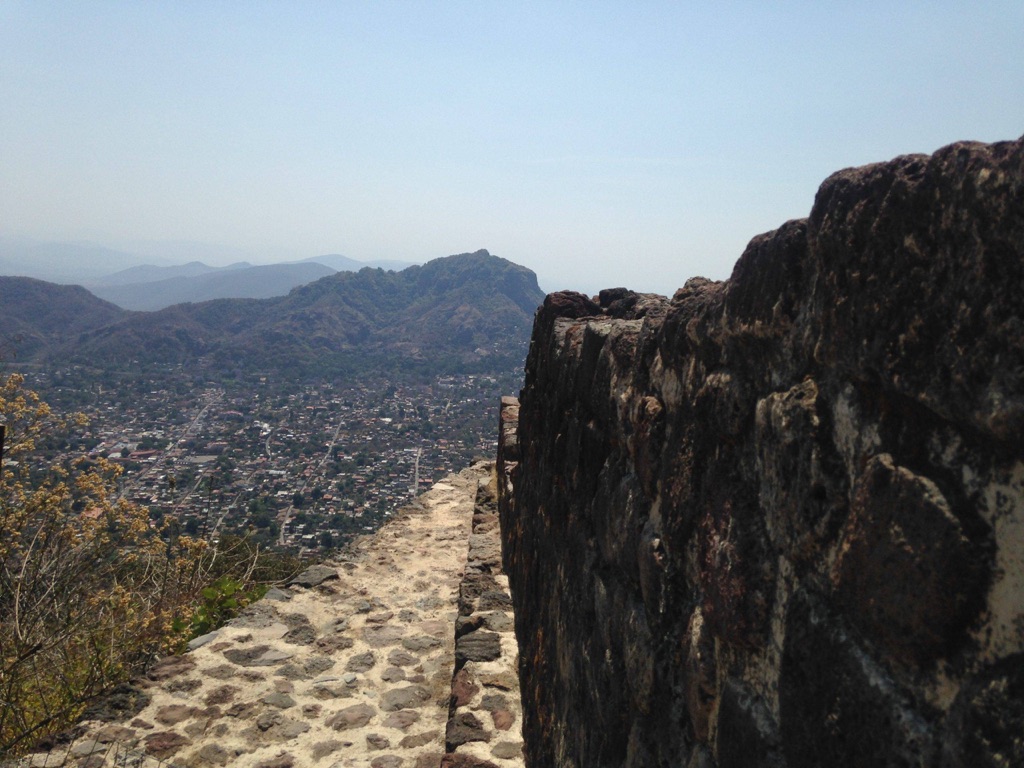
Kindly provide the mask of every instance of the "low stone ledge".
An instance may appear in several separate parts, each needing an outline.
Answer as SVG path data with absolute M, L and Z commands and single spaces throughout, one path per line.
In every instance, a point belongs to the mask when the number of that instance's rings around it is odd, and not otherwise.
M 446 726 L 444 766 L 468 768 L 517 768 L 524 765 L 521 733 L 522 709 L 517 675 L 518 651 L 513 631 L 514 626 L 507 578 L 502 571 L 500 531 L 497 525 L 498 470 L 494 468 L 481 483 L 477 493 L 472 533 L 468 538 L 467 566 L 459 590 L 459 614 L 454 626 L 455 650 L 455 673 L 452 679 L 448 721 Z

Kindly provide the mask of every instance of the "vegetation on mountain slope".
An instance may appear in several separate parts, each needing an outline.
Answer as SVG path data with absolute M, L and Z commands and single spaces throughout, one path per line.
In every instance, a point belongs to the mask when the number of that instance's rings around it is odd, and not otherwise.
M 63 338 L 46 337 L 32 353 L 35 359 L 57 359 L 110 366 L 193 363 L 200 360 L 267 369 L 335 375 L 355 371 L 427 367 L 452 373 L 502 369 L 522 362 L 534 311 L 544 297 L 531 271 L 483 251 L 444 258 L 397 272 L 366 268 L 356 273 L 337 273 L 294 289 L 288 295 L 269 299 L 224 299 L 194 304 L 180 304 L 153 313 L 126 313 L 110 317 L 90 314 L 96 322 L 81 321 Z M 41 302 L 32 317 L 37 324 L 49 324 L 47 302 Z M 0 302 L 0 325 L 7 317 L 6 305 Z
M 83 332 L 114 323 L 130 314 L 115 305 L 98 298 L 80 286 L 60 285 L 25 277 L 0 277 L 0 354 L 8 358 L 13 357 L 20 361 L 34 359 L 53 349 L 62 347 Z

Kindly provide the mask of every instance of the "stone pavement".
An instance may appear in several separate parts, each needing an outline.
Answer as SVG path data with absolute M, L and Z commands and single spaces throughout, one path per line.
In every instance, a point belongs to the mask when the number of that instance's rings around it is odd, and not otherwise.
M 480 464 L 439 482 L 375 533 L 356 542 L 335 561 L 312 567 L 286 587 L 274 590 L 227 626 L 193 642 L 191 652 L 157 662 L 145 680 L 113 697 L 112 708 L 122 707 L 118 721 L 82 723 L 83 733 L 67 750 L 71 762 L 82 768 L 116 764 L 139 766 L 160 760 L 182 768 L 297 768 L 308 765 L 329 768 L 512 768 L 523 765 L 516 654 L 507 581 L 500 573 L 500 547 L 494 503 L 493 465 Z M 24 759 L 23 765 L 55 765 L 56 752 Z M 473 514 L 479 486 L 480 506 Z

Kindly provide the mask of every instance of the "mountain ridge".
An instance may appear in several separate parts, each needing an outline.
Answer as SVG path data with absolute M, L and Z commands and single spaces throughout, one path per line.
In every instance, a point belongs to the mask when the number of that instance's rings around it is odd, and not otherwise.
M 113 247 L 90 241 L 48 241 L 0 233 L 0 275 L 29 277 L 59 284 L 80 284 L 91 290 L 95 287 L 153 282 L 172 277 L 190 277 L 210 273 L 256 266 L 320 264 L 337 271 L 355 271 L 367 267 L 398 271 L 413 266 L 414 262 L 392 259 L 357 260 L 337 253 L 322 254 L 300 259 L 294 257 L 263 255 L 233 247 L 188 241 L 142 242 Z M 205 262 L 222 263 L 230 259 L 232 263 L 222 266 L 211 266 Z
M 324 254 L 303 259 L 298 262 L 285 262 L 289 263 L 307 263 L 311 262 L 325 265 L 337 271 L 358 271 L 364 267 L 379 268 L 387 270 L 400 271 L 416 264 L 412 262 L 391 259 L 361 261 L 339 254 Z
M 503 365 L 523 358 L 534 311 L 544 297 L 532 271 L 482 250 L 439 259 L 395 273 L 366 267 L 358 272 L 339 272 L 292 289 L 286 296 L 263 299 L 219 299 L 197 303 L 177 304 L 155 312 L 127 312 L 97 298 L 90 303 L 83 288 L 73 293 L 79 300 L 77 321 L 60 334 L 61 322 L 52 301 L 36 295 L 33 321 L 22 318 L 21 333 L 37 341 L 30 350 L 18 349 L 18 356 L 33 361 L 61 360 L 117 366 L 134 360 L 141 364 L 186 364 L 201 360 L 224 365 L 240 364 L 297 371 L 346 369 L 371 362 L 396 367 L 412 362 L 431 365 Z M 0 282 L 0 322 L 10 329 L 10 309 L 29 306 L 16 295 L 31 283 L 17 282 L 28 278 L 8 278 Z
M 194 277 L 220 271 L 249 267 L 254 266 L 248 262 L 239 262 L 223 267 L 216 267 L 210 266 L 199 260 L 194 260 L 183 264 L 168 266 L 161 266 L 147 263 L 134 266 L 109 274 L 84 284 L 88 289 L 92 290 L 96 287 L 111 287 L 156 282 L 178 277 Z
M 141 311 L 156 311 L 180 303 L 193 303 L 221 298 L 269 298 L 281 295 L 292 288 L 334 273 L 334 269 L 315 262 L 305 263 L 262 265 L 232 265 L 222 268 L 209 268 L 196 274 L 180 274 L 161 279 L 113 285 L 98 285 L 86 286 L 93 294 L 125 309 Z

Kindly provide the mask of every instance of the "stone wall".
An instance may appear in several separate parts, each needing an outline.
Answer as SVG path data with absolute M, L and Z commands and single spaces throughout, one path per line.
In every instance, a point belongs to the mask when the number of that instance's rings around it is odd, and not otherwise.
M 990 145 L 967 143 L 834 174 L 821 185 L 810 216 L 752 240 L 726 283 L 693 278 L 670 299 L 615 289 L 592 299 L 571 292 L 549 295 L 537 316 L 520 404 L 504 401 L 499 469 L 505 569 L 511 581 L 520 654 L 526 759 L 529 766 L 791 766 L 1024 766 L 1024 144 L 1023 140 Z

